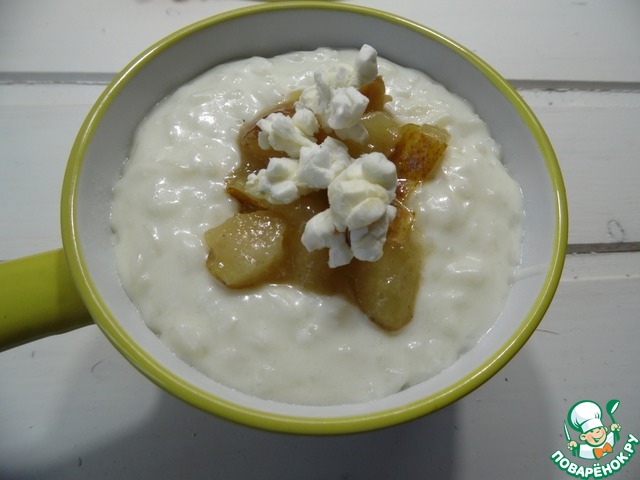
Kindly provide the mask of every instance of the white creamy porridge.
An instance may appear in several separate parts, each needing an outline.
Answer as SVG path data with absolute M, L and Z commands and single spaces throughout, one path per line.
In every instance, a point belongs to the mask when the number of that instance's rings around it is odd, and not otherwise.
M 322 296 L 282 284 L 249 289 L 230 289 L 215 280 L 205 268 L 205 231 L 223 222 L 237 211 L 238 203 L 225 192 L 225 178 L 240 160 L 236 140 L 241 126 L 285 99 L 293 92 L 313 83 L 313 73 L 324 64 L 353 63 L 357 51 L 321 49 L 313 52 L 297 52 L 269 59 L 253 58 L 215 67 L 161 102 L 139 127 L 122 178 L 114 188 L 112 223 L 119 272 L 125 289 L 147 324 L 179 357 L 216 381 L 254 396 L 291 403 L 326 405 L 368 401 L 386 396 L 429 378 L 451 364 L 489 329 L 500 313 L 520 259 L 522 226 L 522 199 L 518 184 L 510 178 L 500 160 L 500 149 L 471 107 L 423 74 L 378 58 L 378 66 L 392 100 L 384 107 L 402 123 L 433 124 L 444 128 L 452 135 L 445 156 L 432 179 L 422 185 L 410 199 L 419 240 L 427 251 L 413 320 L 398 332 L 389 333 L 376 326 L 355 305 L 338 296 Z

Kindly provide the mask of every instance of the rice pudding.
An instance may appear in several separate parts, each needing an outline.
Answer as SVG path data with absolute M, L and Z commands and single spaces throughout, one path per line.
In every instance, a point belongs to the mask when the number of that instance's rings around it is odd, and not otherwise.
M 383 397 L 425 380 L 450 365 L 485 333 L 499 316 L 520 258 L 522 227 L 522 198 L 518 184 L 510 178 L 500 161 L 500 149 L 471 107 L 423 74 L 378 58 L 378 67 L 391 99 L 384 107 L 399 123 L 432 124 L 450 133 L 449 145 L 433 176 L 414 191 L 408 201 L 415 214 L 414 233 L 425 254 L 413 320 L 398 332 L 383 331 L 345 297 L 316 293 L 288 285 L 270 284 L 248 289 L 229 289 L 211 277 L 204 264 L 208 249 L 203 234 L 235 214 L 240 206 L 226 191 L 226 178 L 241 161 L 237 140 L 243 125 L 313 82 L 314 72 L 328 65 L 353 64 L 358 51 L 321 49 L 311 52 L 295 52 L 270 59 L 252 58 L 215 67 L 161 102 L 140 125 L 120 181 L 114 188 L 112 223 L 118 268 L 125 289 L 147 324 L 181 359 L 220 383 L 258 397 L 290 403 L 325 405 L 362 402 Z

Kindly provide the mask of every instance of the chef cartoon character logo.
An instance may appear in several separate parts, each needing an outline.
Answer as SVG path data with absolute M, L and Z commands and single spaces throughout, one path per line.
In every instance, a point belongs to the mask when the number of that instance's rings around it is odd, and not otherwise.
M 564 428 L 568 448 L 574 456 L 584 459 L 599 459 L 613 452 L 613 448 L 620 437 L 621 426 L 613 419 L 613 414 L 618 407 L 620 402 L 614 399 L 607 403 L 606 410 L 612 422 L 608 428 L 603 423 L 602 409 L 598 404 L 592 401 L 582 401 L 575 404 L 568 412 L 567 420 L 572 429 L 578 432 L 580 443 L 572 438 L 565 422 Z
M 567 449 L 571 452 L 568 456 L 564 450 L 558 450 L 549 457 L 555 465 L 569 475 L 581 479 L 594 479 L 605 478 L 615 474 L 627 466 L 637 451 L 640 440 L 630 433 L 626 434 L 626 438 L 621 439 L 621 425 L 615 421 L 613 416 L 620 404 L 620 400 L 611 400 L 607 403 L 603 414 L 603 409 L 595 402 L 588 400 L 584 400 L 573 405 L 569 410 L 564 425 L 564 431 Z M 571 457 L 577 457 L 585 461 L 580 463 L 574 462 Z

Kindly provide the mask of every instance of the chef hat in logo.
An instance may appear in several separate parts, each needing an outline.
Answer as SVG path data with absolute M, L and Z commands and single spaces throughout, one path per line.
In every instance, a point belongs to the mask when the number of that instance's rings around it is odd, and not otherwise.
M 603 427 L 603 424 L 601 420 L 602 414 L 602 410 L 596 403 L 589 401 L 583 401 L 573 406 L 569 413 L 569 420 L 573 428 L 578 431 L 582 431 L 582 433 L 586 433 L 594 428 Z

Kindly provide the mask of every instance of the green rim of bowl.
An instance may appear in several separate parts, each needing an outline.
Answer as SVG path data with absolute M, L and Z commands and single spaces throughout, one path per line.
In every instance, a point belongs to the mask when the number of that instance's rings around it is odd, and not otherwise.
M 82 126 L 71 151 L 63 185 L 61 218 L 63 243 L 72 274 L 79 292 L 92 316 L 106 336 L 131 363 L 156 384 L 195 407 L 235 422 L 267 430 L 303 434 L 337 434 L 367 431 L 402 423 L 435 411 L 465 396 L 489 379 L 509 361 L 532 335 L 550 304 L 560 279 L 565 257 L 568 231 L 566 194 L 557 159 L 547 136 L 533 113 L 520 96 L 494 69 L 470 51 L 443 35 L 410 20 L 387 12 L 360 6 L 311 1 L 296 1 L 265 4 L 241 8 L 205 19 L 184 28 L 164 38 L 147 49 L 122 70 L 110 83 L 92 108 Z M 273 414 L 241 406 L 212 395 L 184 380 L 170 371 L 139 347 L 111 313 L 100 296 L 88 270 L 76 233 L 76 193 L 84 156 L 94 133 L 111 104 L 130 79 L 154 57 L 175 43 L 199 30 L 243 16 L 281 9 L 318 9 L 341 10 L 374 17 L 409 28 L 447 47 L 473 64 L 514 106 L 536 140 L 544 158 L 555 194 L 556 228 L 551 264 L 542 290 L 516 333 L 487 361 L 461 380 L 436 394 L 404 406 L 367 414 L 326 418 L 322 417 L 310 418 Z

